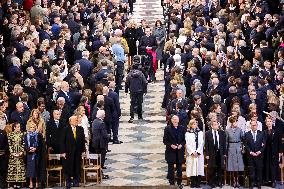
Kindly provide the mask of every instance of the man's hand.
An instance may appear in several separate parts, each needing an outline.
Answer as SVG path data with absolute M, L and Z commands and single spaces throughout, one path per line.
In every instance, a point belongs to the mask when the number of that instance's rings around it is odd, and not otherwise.
M 258 156 L 262 153 L 259 151 L 257 153 L 256 151 L 256 156 Z
M 255 156 L 256 156 L 256 153 L 254 152 L 250 152 L 250 155 Z
M 208 160 L 209 160 L 209 156 L 204 157 Z
M 179 146 L 178 144 L 178 149 L 181 149 L 182 147 L 181 143 Z
M 61 154 L 61 157 L 65 159 L 66 159 L 66 153 L 62 153 L 64 154 Z
M 172 149 L 177 149 L 177 146 L 173 144 L 171 146 Z

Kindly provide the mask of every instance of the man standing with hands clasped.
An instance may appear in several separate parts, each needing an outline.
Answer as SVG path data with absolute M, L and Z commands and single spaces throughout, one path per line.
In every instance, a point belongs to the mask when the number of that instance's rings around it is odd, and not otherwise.
M 246 133 L 245 136 L 245 146 L 247 153 L 248 159 L 248 163 L 250 175 L 250 189 L 252 189 L 255 184 L 256 184 L 259 189 L 261 188 L 262 177 L 263 159 L 263 154 L 265 147 L 265 141 L 266 143 L 265 134 L 261 131 L 257 130 L 257 121 L 250 121 L 251 130 Z
M 167 126 L 164 130 L 163 143 L 166 145 L 165 158 L 168 164 L 168 173 L 167 177 L 169 181 L 170 185 L 174 185 L 175 181 L 174 176 L 175 178 L 174 164 L 176 164 L 177 174 L 177 183 L 179 187 L 179 188 L 183 188 L 182 183 L 181 185 L 182 179 L 182 163 L 184 159 L 184 154 L 185 148 L 184 150 L 185 142 L 185 129 L 183 126 L 179 125 L 179 117 L 175 115 L 171 117 L 171 124 Z
M 71 181 L 72 183 L 71 177 L 73 177 L 73 187 L 79 187 L 81 169 L 82 153 L 85 152 L 85 137 L 83 127 L 78 127 L 78 117 L 76 116 L 71 116 L 69 119 L 69 126 L 65 127 L 62 134 L 61 155 L 63 159 L 63 165 L 66 181 L 66 187 L 67 189 L 71 188 Z
M 223 183 L 223 179 L 222 174 L 225 166 L 226 148 L 226 135 L 224 131 L 219 129 L 219 127 L 220 123 L 212 119 L 211 124 L 211 129 L 206 132 L 205 135 L 205 150 L 206 158 L 208 161 L 208 171 L 209 185 L 213 188 L 216 186 L 222 187 Z

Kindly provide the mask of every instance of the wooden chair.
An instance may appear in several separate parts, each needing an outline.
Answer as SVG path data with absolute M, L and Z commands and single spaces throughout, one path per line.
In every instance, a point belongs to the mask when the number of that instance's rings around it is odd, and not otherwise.
M 83 162 L 84 162 L 83 169 L 83 174 L 84 186 L 86 183 L 86 176 L 88 172 L 96 172 L 96 176 L 97 184 L 101 183 L 102 179 L 102 174 L 101 159 L 101 155 L 99 154 L 88 154 L 87 153 L 86 158 Z
M 59 172 L 60 186 L 61 188 L 62 180 L 62 172 L 63 168 L 60 161 L 61 155 L 59 154 L 48 154 L 47 167 L 46 172 L 47 170 L 47 184 L 46 186 L 48 187 L 49 172 L 53 171 L 58 172 Z

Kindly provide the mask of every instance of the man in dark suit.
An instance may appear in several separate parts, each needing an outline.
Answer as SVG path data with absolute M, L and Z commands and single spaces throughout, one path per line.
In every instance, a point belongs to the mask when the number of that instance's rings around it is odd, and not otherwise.
M 18 102 L 16 105 L 16 110 L 13 112 L 12 113 L 10 119 L 10 123 L 12 123 L 16 122 L 20 123 L 21 127 L 21 131 L 23 132 L 26 131 L 26 124 L 29 118 L 29 113 L 28 111 L 24 111 L 24 106 L 22 102 Z
M 47 123 L 46 130 L 46 140 L 48 151 L 49 153 L 58 154 L 60 153 L 60 146 L 62 137 L 61 136 L 63 131 L 65 127 L 66 126 L 62 124 L 62 120 L 60 120 L 61 114 L 61 112 L 57 110 L 54 110 L 53 113 L 53 118 Z
M 107 132 L 105 124 L 103 120 L 104 120 L 105 116 L 105 111 L 103 110 L 98 110 L 96 115 L 96 119 L 93 121 L 92 130 L 93 135 L 92 140 L 92 142 L 95 153 L 101 154 L 101 161 L 102 167 L 104 167 L 106 152 L 107 152 L 109 136 Z M 108 175 L 104 175 L 103 178 L 104 179 L 108 179 Z
M 109 85 L 109 89 L 108 96 L 113 99 L 114 103 L 114 111 L 112 115 L 112 125 L 113 139 L 113 143 L 115 144 L 119 144 L 123 142 L 121 141 L 120 140 L 119 142 L 118 137 L 119 119 L 121 115 L 121 112 L 119 98 L 118 94 L 115 92 L 114 91 L 115 87 L 115 83 L 113 80 Z
M 73 187 L 79 187 L 80 175 L 81 169 L 82 153 L 85 152 L 85 137 L 83 128 L 78 126 L 78 117 L 76 116 L 71 116 L 69 119 L 69 125 L 65 127 L 62 133 L 61 151 L 61 155 L 63 158 L 63 165 L 66 181 L 66 188 L 71 188 L 71 181 L 72 183 L 71 177 L 73 177 Z
M 113 119 L 112 119 L 114 111 L 114 102 L 112 98 L 108 96 L 109 90 L 107 86 L 103 87 L 104 104 L 105 116 L 104 122 L 105 122 L 107 129 L 108 134 L 111 135 L 112 123 Z
M 184 160 L 184 156 L 185 148 L 184 150 L 185 142 L 185 129 L 183 126 L 179 125 L 179 117 L 175 115 L 171 117 L 171 124 L 166 127 L 165 127 L 164 131 L 163 142 L 166 146 L 165 154 L 165 158 L 168 164 L 168 173 L 167 177 L 171 186 L 175 184 L 175 175 L 174 164 L 176 164 L 177 174 L 177 183 L 180 189 L 181 187 L 182 189 L 181 181 L 182 183 L 182 163 Z
M 61 84 L 60 88 L 61 88 L 59 92 L 58 91 L 57 100 L 59 97 L 63 97 L 65 99 L 65 103 L 70 107 L 74 106 L 73 105 L 73 104 L 71 96 L 69 92 L 69 86 L 68 82 L 64 81 L 62 81 Z
M 65 99 L 63 97 L 59 97 L 57 100 L 55 109 L 59 110 L 61 112 L 60 121 L 63 124 L 61 125 L 66 125 L 68 124 L 68 120 L 71 115 L 71 111 L 69 106 L 65 103 Z
M 92 70 L 94 66 L 94 65 L 89 59 L 89 51 L 83 51 L 82 54 L 82 59 L 78 60 L 77 62 L 79 63 L 80 67 L 79 73 L 81 73 L 79 74 L 83 77 L 85 84 L 87 81 L 87 80 L 91 74 Z
M 248 162 L 250 175 L 250 189 L 252 189 L 255 183 L 256 185 L 257 183 L 258 189 L 262 188 L 261 187 L 262 178 L 263 158 L 263 151 L 264 153 L 266 139 L 265 138 L 265 134 L 257 129 L 257 121 L 252 121 L 250 122 L 251 130 L 245 134 L 245 146 L 248 158 Z
M 197 110 L 197 111 L 202 113 L 203 117 L 206 117 L 207 113 L 206 106 L 202 103 L 202 99 L 201 96 L 197 95 L 196 94 L 193 98 L 193 103 L 190 104 L 188 108 L 188 114 L 190 114 L 192 110 Z
M 266 143 L 263 155 L 264 157 L 264 173 L 263 177 L 264 176 L 263 180 L 267 182 L 271 181 L 271 184 L 272 188 L 276 188 L 276 181 L 280 180 L 280 178 L 279 158 L 281 158 L 283 152 L 282 137 L 282 133 L 277 130 L 276 126 L 273 127 L 273 118 L 270 117 L 272 116 L 267 116 L 265 122 L 267 128 L 264 132 L 265 137 L 266 139 Z
M 188 108 L 188 102 L 187 100 L 183 98 L 183 91 L 180 89 L 179 88 L 176 92 L 176 99 L 172 100 L 169 105 L 167 109 L 167 110 L 170 115 L 174 113 L 173 112 L 177 111 L 176 110 L 176 105 L 178 102 L 182 104 L 182 109 L 186 111 Z
M 219 125 L 221 124 L 216 121 L 211 121 L 211 129 L 205 133 L 205 150 L 206 158 L 208 162 L 208 172 L 209 184 L 213 189 L 217 184 L 217 186 L 222 187 L 222 174 L 224 169 L 226 153 L 226 135 L 224 131 L 219 129 Z
M 142 36 L 140 40 L 139 47 L 139 54 L 143 55 L 147 55 L 148 54 L 147 51 L 150 50 L 155 51 L 157 47 L 157 45 L 156 38 L 152 35 L 151 34 L 151 28 L 147 26 L 145 29 L 145 36 Z

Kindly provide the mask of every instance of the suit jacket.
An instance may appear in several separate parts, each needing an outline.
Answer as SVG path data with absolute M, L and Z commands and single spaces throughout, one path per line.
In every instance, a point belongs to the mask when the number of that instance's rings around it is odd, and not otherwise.
M 155 37 L 151 35 L 151 36 L 148 37 L 146 36 L 141 37 L 139 45 L 139 50 L 140 54 L 146 55 L 147 54 L 146 49 L 147 45 L 148 47 L 152 47 L 152 50 L 155 51 L 157 47 L 156 39 Z
M 68 92 L 67 91 L 68 97 L 61 89 L 57 96 L 57 100 L 59 97 L 63 97 L 65 99 L 65 103 L 70 107 L 74 106 L 73 105 L 71 94 Z
M 108 143 L 108 139 L 109 139 L 106 128 L 105 123 L 101 120 L 97 118 L 93 121 L 92 129 L 93 139 L 92 137 L 93 146 L 95 150 L 107 149 Z
M 121 115 L 121 110 L 120 106 L 119 97 L 117 93 L 112 90 L 109 90 L 109 92 L 108 97 L 112 98 L 112 99 L 114 103 L 114 107 L 113 118 L 119 118 Z
M 60 154 L 60 146 L 62 138 L 62 132 L 64 131 L 65 125 L 62 124 L 62 121 L 59 120 L 58 128 L 57 126 L 54 119 L 52 119 L 47 123 L 46 130 L 46 140 L 47 148 L 52 147 L 53 149 L 52 153 L 58 154 L 59 152 Z
M 272 133 L 271 148 L 272 146 L 271 150 L 271 154 L 267 154 L 267 155 L 272 157 L 274 161 L 278 161 L 278 157 L 279 153 L 282 153 L 283 152 L 282 139 L 282 135 L 278 133 L 273 129 L 272 128 Z M 268 146 L 267 141 L 268 135 L 269 137 L 268 130 L 265 130 L 264 133 L 266 141 L 265 151 L 266 151 Z
M 259 156 L 259 158 L 261 158 L 263 157 L 263 153 L 265 148 L 266 140 L 266 135 L 262 132 L 258 130 L 257 132 L 256 141 L 257 142 L 254 142 L 253 137 L 252 131 L 245 133 L 245 146 L 247 153 L 248 157 L 250 158 L 254 157 L 250 155 L 250 152 L 255 152 L 259 151 L 262 153 Z
M 24 132 L 22 131 L 26 131 L 26 125 L 29 118 L 29 113 L 26 111 L 22 112 L 24 113 L 19 113 L 16 109 L 14 112 L 12 112 L 10 119 L 10 123 L 12 123 L 16 122 L 20 123 L 21 127 L 21 131 Z
M 109 97 L 104 95 L 104 102 L 105 118 L 105 122 L 110 122 L 111 124 L 112 120 L 112 116 L 114 112 L 114 103 L 113 99 Z
M 75 139 L 73 134 L 72 127 L 68 125 L 63 129 L 62 136 L 61 149 L 61 153 L 66 153 L 66 159 L 63 158 L 63 166 L 65 174 L 69 176 L 80 176 L 81 168 L 81 162 L 82 158 L 81 156 L 84 151 L 85 153 L 85 137 L 83 127 L 77 126 L 76 129 L 76 139 Z
M 165 127 L 164 131 L 163 142 L 166 146 L 165 154 L 165 158 L 168 164 L 169 163 L 182 163 L 184 159 L 184 151 L 185 151 L 184 147 L 186 142 L 185 141 L 185 129 L 184 127 L 179 125 L 175 131 L 175 128 L 171 125 L 169 125 Z M 176 144 L 180 145 L 181 143 L 182 147 L 180 150 L 176 149 L 175 150 L 171 148 L 172 143 L 173 144 L 176 145 Z M 175 133 L 176 131 L 176 135 Z
M 85 83 L 91 74 L 92 70 L 94 66 L 94 64 L 90 61 L 86 59 L 83 58 L 77 61 L 79 63 L 80 67 L 80 74 L 84 79 Z
M 208 165 L 210 167 L 216 167 L 217 163 L 216 160 L 217 152 L 214 145 L 214 141 L 212 129 L 211 129 L 205 133 L 205 155 L 208 156 L 209 156 Z M 224 131 L 222 130 L 218 130 L 219 138 L 219 150 L 221 157 L 221 166 L 224 167 L 224 155 L 226 155 L 226 135 Z

